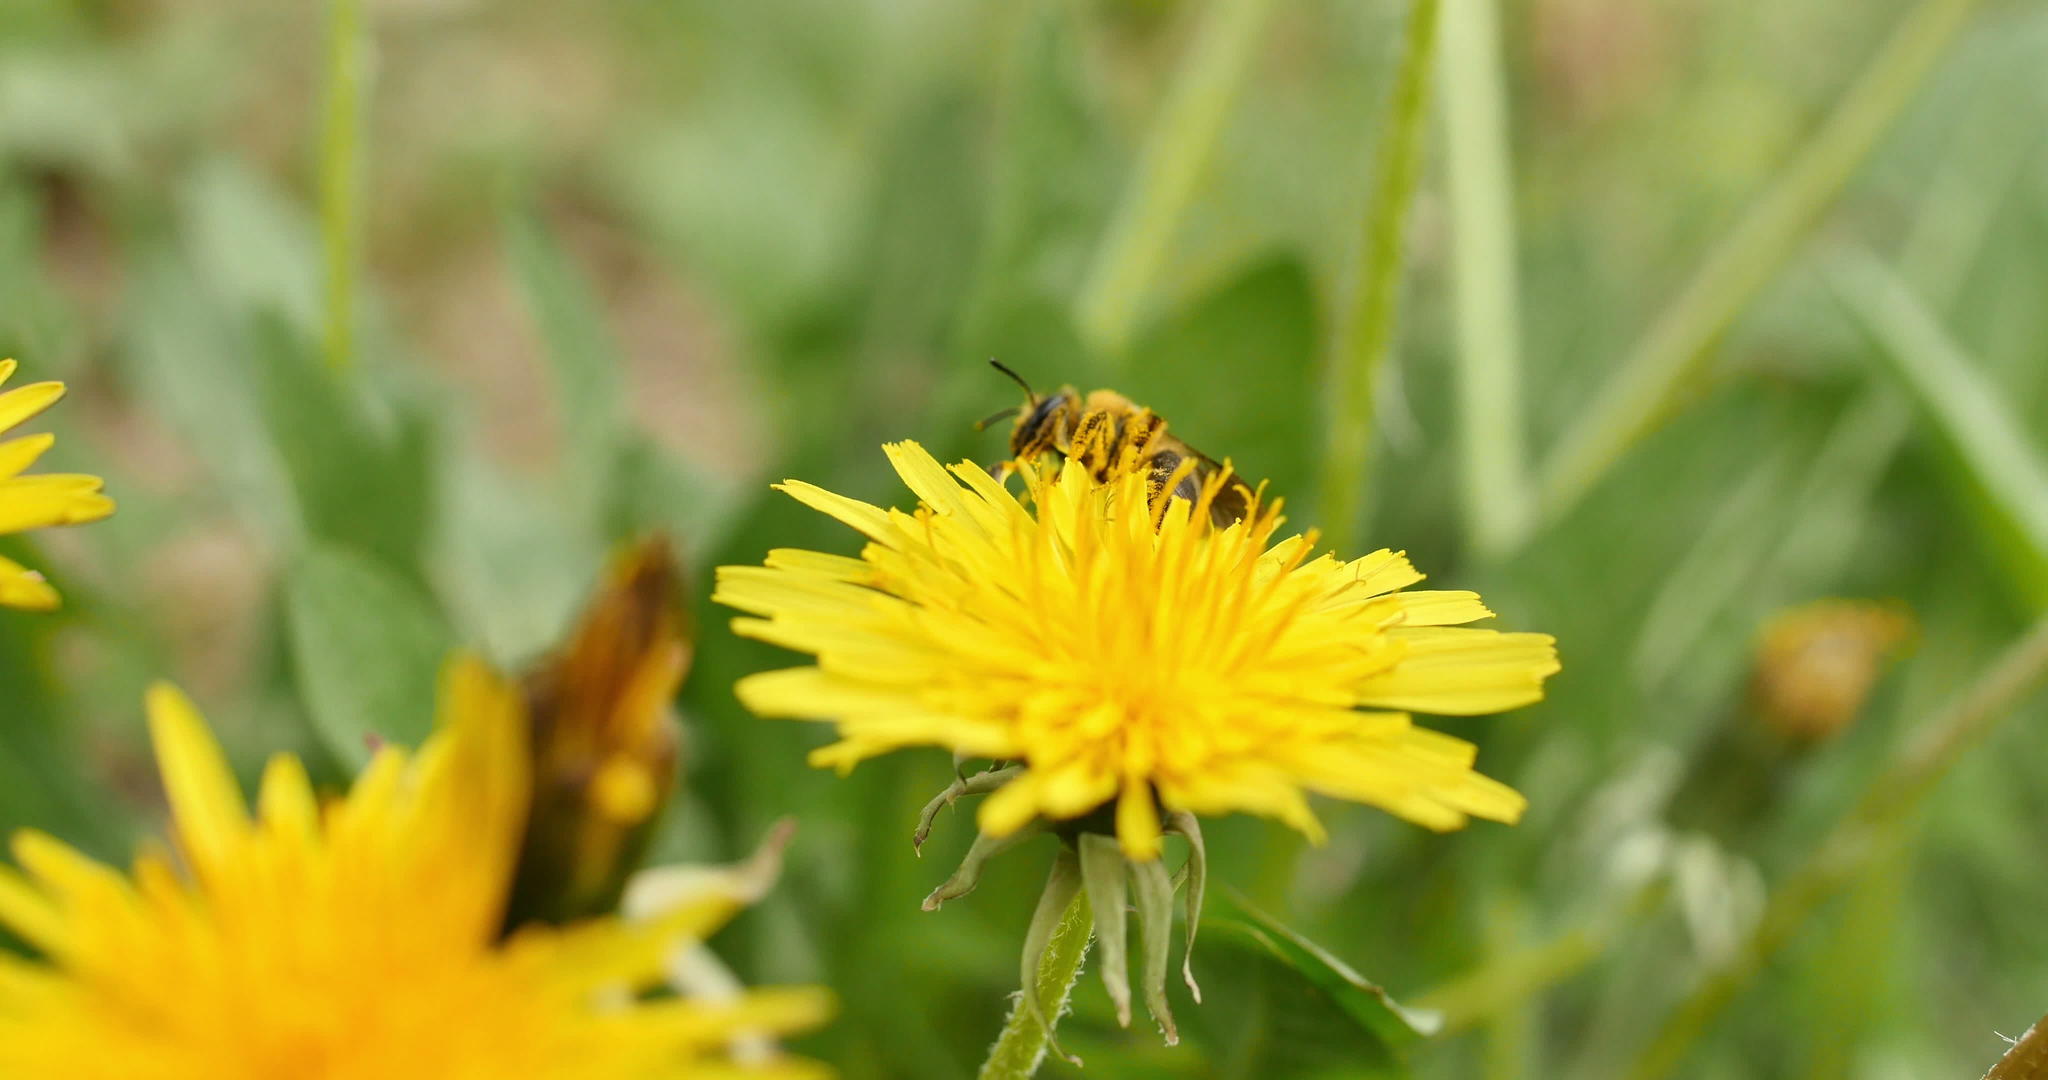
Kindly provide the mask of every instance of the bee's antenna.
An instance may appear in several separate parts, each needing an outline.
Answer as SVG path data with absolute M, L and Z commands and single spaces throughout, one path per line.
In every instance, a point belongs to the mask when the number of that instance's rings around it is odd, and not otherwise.
M 1021 411 L 1021 407 L 1013 406 L 997 412 L 977 422 L 974 426 L 974 430 L 979 431 L 985 430 L 990 426 L 1001 420 L 1007 419 L 1016 415 Z
M 1026 380 L 1013 370 L 992 357 L 989 361 L 991 366 L 1008 377 L 1024 389 L 1032 403 L 1036 404 L 1039 396 Z

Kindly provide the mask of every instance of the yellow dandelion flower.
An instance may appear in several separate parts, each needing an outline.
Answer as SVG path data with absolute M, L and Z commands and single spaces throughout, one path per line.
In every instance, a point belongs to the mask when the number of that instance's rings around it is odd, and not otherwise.
M 53 526 L 81 524 L 100 520 L 114 512 L 114 502 L 100 491 L 104 481 L 97 477 L 72 474 L 21 475 L 54 443 L 54 436 L 46 433 L 0 441 L 0 536 Z M 0 606 L 34 610 L 52 610 L 59 605 L 59 594 L 37 573 L 0 556 Z M 0 435 L 40 414 L 63 396 L 66 388 L 59 382 L 40 382 L 0 393 Z M 0 385 L 4 385 L 17 368 L 16 360 L 0 358 Z
M 151 731 L 174 818 L 179 861 L 146 853 L 126 876 L 36 832 L 17 834 L 13 849 L 25 873 L 0 868 L 0 922 L 42 953 L 41 962 L 0 955 L 0 1074 L 11 1077 L 342 1080 L 761 1076 L 781 1080 L 819 1075 L 819 1068 L 785 1059 L 743 1071 L 725 1052 L 735 1038 L 813 1024 L 828 1006 L 810 990 L 757 991 L 723 1002 L 640 998 L 632 991 L 654 985 L 669 954 L 727 918 L 739 901 L 722 894 L 675 906 L 646 921 L 602 919 L 499 936 L 499 924 L 528 798 L 528 763 L 516 695 L 476 662 L 452 666 L 444 695 L 444 724 L 414 758 L 395 747 L 382 748 L 346 797 L 321 807 L 298 760 L 280 754 L 267 767 L 253 818 L 206 723 L 178 691 L 159 686 L 148 698 Z
M 1114 804 L 1114 832 L 1131 860 L 1159 858 L 1162 814 L 1246 811 L 1275 817 L 1320 839 L 1305 791 L 1372 804 L 1431 829 L 1457 829 L 1473 816 L 1512 823 L 1525 807 L 1520 793 L 1475 771 L 1473 745 L 1411 723 L 1409 710 L 1471 716 L 1536 702 L 1544 678 L 1559 669 L 1551 636 L 1462 627 L 1491 615 L 1473 592 L 1408 590 L 1423 578 L 1400 553 L 1382 550 L 1349 562 L 1312 554 L 1314 534 L 1276 541 L 1277 502 L 1224 529 L 1211 526 L 1206 508 L 1225 478 L 1213 476 L 1199 505 L 1175 498 L 1155 524 L 1144 470 L 1125 471 L 1098 485 L 1073 461 L 1056 471 L 1023 466 L 1028 499 L 1021 500 L 970 462 L 945 468 L 913 442 L 885 447 L 896 470 L 924 505 L 915 513 L 881 509 L 795 480 L 779 486 L 796 499 L 857 529 L 870 540 L 858 559 L 787 548 L 770 552 L 763 567 L 722 567 L 715 599 L 758 616 L 734 621 L 736 632 L 817 656 L 815 665 L 758 674 L 739 683 L 739 698 L 759 714 L 835 721 L 842 739 L 812 754 L 814 764 L 841 767 L 902 746 L 931 745 L 1023 766 L 980 806 L 979 827 L 992 838 L 1013 834 L 1033 821 L 1074 819 Z

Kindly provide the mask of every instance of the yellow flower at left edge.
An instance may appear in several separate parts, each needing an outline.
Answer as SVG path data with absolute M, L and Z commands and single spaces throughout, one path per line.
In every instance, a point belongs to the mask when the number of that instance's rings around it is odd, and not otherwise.
M 641 919 L 593 918 L 558 927 L 533 925 L 501 939 L 500 922 L 529 798 L 529 766 L 518 694 L 477 661 L 456 661 L 444 681 L 440 728 L 416 754 L 384 746 L 345 796 L 321 805 L 299 760 L 282 754 L 269 761 L 252 818 L 217 742 L 190 702 L 165 685 L 149 693 L 149 720 L 181 859 L 145 852 L 127 876 L 33 830 L 16 834 L 13 847 L 23 873 L 0 866 L 0 923 L 41 953 L 42 961 L 0 954 L 0 1077 L 340 1080 L 554 1078 L 806 1078 L 830 1075 L 822 1066 L 784 1056 L 737 1055 L 730 1048 L 820 1023 L 832 1006 L 820 989 L 756 989 L 716 1002 L 642 993 L 659 985 L 665 963 L 731 916 L 743 898 L 702 892 Z
M 0 536 L 54 526 L 82 524 L 100 520 L 114 513 L 115 503 L 101 492 L 103 481 L 98 477 L 76 474 L 21 475 L 54 444 L 54 435 L 45 433 L 0 441 Z M 0 556 L 0 606 L 47 612 L 59 606 L 59 594 L 39 574 Z M 0 393 L 0 435 L 43 412 L 62 397 L 66 389 L 61 382 L 41 382 Z M 16 360 L 0 358 L 0 385 L 4 385 L 17 369 Z

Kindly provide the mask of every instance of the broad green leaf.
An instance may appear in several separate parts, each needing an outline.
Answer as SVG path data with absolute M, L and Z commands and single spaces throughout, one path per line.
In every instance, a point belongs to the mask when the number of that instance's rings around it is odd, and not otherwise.
M 506 666 L 529 661 L 559 638 L 603 563 L 603 545 L 593 529 L 572 521 L 567 513 L 504 476 L 501 470 L 471 450 L 452 449 L 444 460 L 436 493 L 435 525 L 429 539 L 426 566 L 435 591 L 443 598 L 464 642 L 483 649 L 489 659 Z
M 744 498 L 753 493 L 741 491 L 733 480 L 692 469 L 645 436 L 636 436 L 625 439 L 617 461 L 613 499 L 601 532 L 607 536 L 628 537 L 659 529 L 678 539 L 685 559 L 714 548 L 728 532 Z
M 56 277 L 44 267 L 44 232 L 50 225 L 30 190 L 0 178 L 0 298 L 0 357 L 34 358 L 34 378 L 62 378 L 71 375 L 55 366 L 78 356 L 82 323 Z
M 505 228 L 506 252 L 524 290 L 526 302 L 543 339 L 560 420 L 568 485 L 590 511 L 600 504 L 610 484 L 616 449 L 627 426 L 622 359 L 590 283 L 543 225 L 528 213 L 509 216 Z
M 695 101 L 692 107 L 630 117 L 610 151 L 594 164 L 597 182 L 626 213 L 698 269 L 722 300 L 765 323 L 793 317 L 828 297 L 847 245 L 860 224 L 855 179 L 865 161 L 831 136 L 832 124 L 845 122 L 768 72 L 755 70 Z
M 318 734 L 338 759 L 356 768 L 368 761 L 372 743 L 379 739 L 416 747 L 432 729 L 437 676 L 452 635 L 428 601 L 396 573 L 351 549 L 316 543 L 297 559 L 286 576 L 285 601 L 291 653 L 305 703 Z
M 35 827 L 100 852 L 115 848 L 112 838 L 119 833 L 117 815 L 102 792 L 96 792 L 70 763 L 77 753 L 66 734 L 64 699 L 44 663 L 66 616 L 0 609 L 0 836 L 10 836 L 18 828 Z M 17 538 L 0 538 L 0 554 L 19 560 L 27 558 L 27 545 Z
M 309 536 L 371 553 L 412 581 L 421 581 L 418 568 L 427 523 L 431 405 L 413 404 L 392 393 L 380 393 L 368 379 L 330 370 L 318 358 L 308 338 L 268 315 L 255 321 L 251 369 L 272 442 L 288 470 Z
M 278 548 L 296 545 L 305 528 L 283 458 L 268 432 L 256 381 L 248 377 L 247 341 L 194 284 L 195 272 L 189 262 L 165 248 L 143 256 L 132 289 L 132 309 L 123 332 L 122 372 L 133 393 L 206 465 L 210 484 L 250 529 Z
M 563 482 L 574 526 L 594 528 L 604 536 L 627 536 L 655 526 L 679 536 L 695 550 L 710 539 L 727 513 L 718 483 L 681 462 L 632 427 L 624 360 L 589 281 L 540 222 L 527 215 L 515 215 L 506 222 L 507 253 L 524 287 L 527 302 L 544 340 L 562 427 Z
M 1372 984 L 1324 949 L 1238 900 L 1218 896 L 1205 919 L 1194 969 L 1205 991 L 1202 1005 L 1184 1011 L 1183 1029 L 1209 1058 L 1213 1076 L 1246 1080 L 1280 1077 L 1326 1080 L 1407 1077 L 1406 1051 L 1425 1036 L 1429 1018 L 1396 1005 L 1382 988 Z
M 0 42 L 8 46 L 4 69 L 0 69 L 0 159 L 29 162 L 99 176 L 111 175 L 131 166 L 136 157 L 120 110 L 125 90 L 121 71 L 67 46 L 42 49 L 20 47 L 31 32 L 18 24 L 17 17 L 25 10 L 44 8 L 53 10 L 68 5 L 0 4 Z
M 314 221 L 303 208 L 293 203 L 266 178 L 234 158 L 216 156 L 203 161 L 176 190 L 182 238 L 205 291 L 241 316 L 267 314 L 281 318 L 293 328 L 311 337 L 318 332 L 322 312 L 318 238 Z

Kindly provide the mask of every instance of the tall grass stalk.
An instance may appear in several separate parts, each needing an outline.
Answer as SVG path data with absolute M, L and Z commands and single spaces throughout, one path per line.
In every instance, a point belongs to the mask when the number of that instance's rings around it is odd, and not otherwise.
M 1209 164 L 1230 106 L 1242 84 L 1274 3 L 1270 0 L 1209 0 L 1186 56 L 1178 68 L 1142 150 L 1139 162 L 1083 283 L 1078 318 L 1080 331 L 1099 356 L 1119 361 L 1130 340 L 1146 295 L 1164 260 L 1173 234 Z
M 1466 531 L 1474 550 L 1483 556 L 1499 554 L 1521 533 L 1529 499 L 1525 478 L 1516 239 L 1506 101 L 1496 0 L 1443 0 L 1439 75 L 1453 244 L 1461 498 Z
M 1875 54 L 1815 134 L 1702 263 L 1676 298 L 1663 310 L 1545 461 L 1532 525 L 1554 521 L 1566 514 L 1628 449 L 1666 416 L 1720 338 L 1744 307 L 1788 259 L 1907 104 L 1975 7 L 1977 0 L 1920 0 Z
M 1736 487 L 1658 592 L 1638 636 L 1634 662 L 1638 680 L 1660 694 L 1711 623 L 1743 597 L 1778 588 L 1795 573 L 1813 581 L 1834 578 L 1846 554 L 1839 534 L 1867 518 L 1870 496 L 1911 427 L 1911 412 L 1901 394 L 1891 386 L 1873 385 L 1852 402 L 1837 420 L 1795 488 L 1794 504 L 1807 509 L 1788 529 L 1761 528 L 1746 541 L 1737 534 L 1742 521 L 1759 521 L 1778 484 L 1783 461 L 1773 460 Z M 1977 258 L 2004 196 L 2032 156 L 2033 142 L 1999 138 L 2003 129 L 1988 112 L 1961 136 L 1969 149 L 1950 155 L 1930 181 L 1898 260 L 1935 305 L 1950 304 Z M 1605 911 L 1545 941 L 1490 962 L 1428 992 L 1414 1004 L 1439 1012 L 1445 1034 L 1457 1032 L 1581 973 L 1621 940 L 1624 932 L 1661 908 L 1669 885 L 1661 880 L 1642 887 L 1614 913 Z
M 1899 843 L 1912 815 L 1963 754 L 1983 739 L 2013 706 L 2048 677 L 2048 618 L 2043 618 L 2006 651 L 1976 683 L 1894 752 L 1889 762 L 1865 783 L 1860 799 L 1773 894 L 1747 940 L 1722 967 L 1710 973 L 1677 1005 L 1625 1074 L 1631 1080 L 1660 1080 L 1675 1073 L 1689 1049 L 1736 994 L 1793 938 L 1819 906 L 1858 878 L 1874 861 Z
M 1037 984 L 1022 991 L 1035 994 L 1047 1021 L 1055 1026 L 1065 1009 L 1092 937 L 1093 923 L 1085 888 L 1076 892 L 1052 934 L 1039 969 Z M 997 1040 L 977 1075 L 978 1080 L 1026 1080 L 1035 1075 L 1047 1052 L 1052 1034 L 1035 1019 L 1019 994 Z
M 365 86 L 362 0 L 329 0 L 324 64 L 322 130 L 318 161 L 319 214 L 323 248 L 325 301 L 323 351 L 328 367 L 338 372 L 351 367 L 354 358 L 355 290 L 359 261 L 358 244 L 361 228 L 361 116 Z
M 1347 312 L 1327 356 L 1325 379 L 1328 400 L 1324 432 L 1321 516 L 1327 539 L 1339 553 L 1353 550 L 1362 527 L 1373 435 L 1377 384 L 1392 347 L 1409 212 L 1419 180 L 1431 68 L 1434 64 L 1440 17 L 1440 0 L 1414 0 L 1409 12 L 1382 135 L 1377 142 L 1374 187 L 1368 203 Z
M 2048 609 L 2048 469 L 2024 429 L 1974 363 L 1953 340 L 1910 287 L 1881 262 L 1867 253 L 1842 259 L 1834 270 L 1839 297 L 1877 343 L 1877 355 L 1886 362 L 1935 431 L 1950 448 L 1966 487 L 1975 492 L 2001 535 L 2015 540 L 2009 561 L 2018 584 L 2037 607 Z
M 1836 422 L 1796 490 L 1792 504 L 1804 509 L 1786 529 L 1769 524 L 1759 505 L 1743 509 L 1741 519 L 1718 512 L 1714 521 L 1730 528 L 1709 527 L 1661 588 L 1637 640 L 1637 669 L 1646 687 L 1661 685 L 1697 644 L 1709 626 L 1733 605 L 1784 587 L 1795 573 L 1809 580 L 1831 580 L 1849 553 L 1842 537 L 1866 519 L 1871 495 L 1911 429 L 1913 418 L 1905 394 L 1883 380 L 1875 380 Z M 1958 295 L 1970 268 L 1977 263 L 1997 212 L 2038 143 L 2010 137 L 2010 124 L 1995 108 L 1983 107 L 1953 137 L 1953 147 L 1932 172 L 1895 262 L 1932 311 L 1946 310 Z

